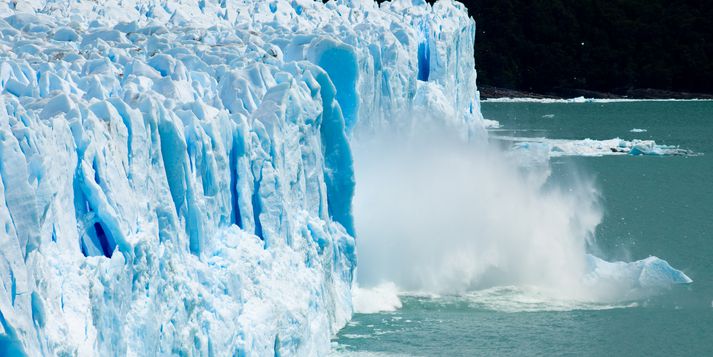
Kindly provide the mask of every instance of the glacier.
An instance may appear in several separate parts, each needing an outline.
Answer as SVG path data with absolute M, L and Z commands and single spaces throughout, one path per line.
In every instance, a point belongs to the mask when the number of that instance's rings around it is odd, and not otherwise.
M 356 264 L 353 215 L 354 175 L 350 136 L 376 131 L 395 116 L 419 108 L 431 108 L 468 136 L 482 135 L 473 56 L 475 24 L 461 3 L 443 0 L 432 6 L 422 0 L 397 0 L 379 5 L 369 0 L 338 0 L 325 4 L 308 0 L 106 0 L 26 0 L 0 3 L 0 244 L 0 353 L 23 355 L 323 355 L 329 352 L 331 336 L 352 316 L 351 290 Z
M 357 263 L 355 219 L 352 204 L 355 194 L 354 138 L 437 123 L 458 133 L 465 142 L 484 142 L 496 122 L 482 119 L 473 53 L 476 24 L 457 1 L 394 0 L 377 5 L 373 0 L 339 0 L 323 3 L 310 0 L 13 0 L 0 3 L 0 286 L 0 355 L 198 355 L 207 356 L 328 355 L 331 337 L 352 317 L 352 288 L 360 309 L 380 310 L 383 306 L 370 306 L 370 294 L 354 286 Z M 615 280 L 655 271 L 657 283 L 671 277 L 688 283 L 686 275 L 656 260 L 632 265 L 592 260 L 590 279 L 602 276 Z M 394 285 L 385 285 L 390 309 L 400 306 Z

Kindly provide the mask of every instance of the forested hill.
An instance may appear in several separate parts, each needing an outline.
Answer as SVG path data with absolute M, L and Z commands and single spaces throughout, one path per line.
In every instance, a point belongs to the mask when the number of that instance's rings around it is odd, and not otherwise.
M 466 5 L 477 24 L 476 48 L 475 52 L 479 86 L 492 86 L 533 92 L 566 95 L 573 89 L 582 89 L 623 94 L 630 89 L 650 88 L 673 91 L 713 93 L 713 0 L 459 0 Z
M 617 92 L 631 87 L 713 93 L 713 1 L 698 0 L 464 0 L 477 23 L 476 56 L 480 84 L 539 92 L 557 91 L 570 88 Z

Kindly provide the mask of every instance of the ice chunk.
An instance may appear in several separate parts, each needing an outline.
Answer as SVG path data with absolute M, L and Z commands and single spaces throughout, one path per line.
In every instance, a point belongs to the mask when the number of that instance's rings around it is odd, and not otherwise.
M 584 282 L 595 289 L 600 299 L 613 299 L 620 300 L 628 298 L 633 300 L 659 292 L 661 288 L 666 288 L 674 285 L 691 283 L 692 281 L 685 273 L 672 267 L 667 261 L 652 256 L 645 259 L 629 263 L 623 262 L 608 262 L 592 255 L 587 255 L 588 271 Z
M 69 42 L 76 41 L 80 38 L 79 37 L 76 32 L 72 29 L 67 27 L 62 27 L 58 29 L 57 29 L 53 37 L 54 40 L 59 41 Z

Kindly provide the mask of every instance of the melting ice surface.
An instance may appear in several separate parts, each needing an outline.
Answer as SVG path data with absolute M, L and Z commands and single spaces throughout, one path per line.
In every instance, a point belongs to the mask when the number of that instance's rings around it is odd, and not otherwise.
M 421 0 L 396 0 L 379 6 L 371 0 L 339 0 L 324 4 L 307 0 L 124 0 L 92 1 L 29 0 L 0 2 L 0 303 L 0 353 L 36 355 L 323 355 L 329 352 L 331 336 L 350 318 L 356 258 L 354 235 L 364 242 L 360 255 L 363 277 L 391 281 L 386 293 L 407 289 L 462 292 L 504 283 L 575 287 L 585 278 L 642 283 L 641 277 L 657 271 L 655 282 L 679 282 L 684 276 L 660 261 L 615 265 L 587 258 L 585 242 L 597 220 L 590 189 L 576 190 L 586 199 L 562 192 L 541 193 L 541 171 L 523 176 L 502 154 L 487 147 L 484 127 L 496 125 L 481 119 L 472 50 L 476 26 L 461 4 L 446 0 L 432 6 Z M 356 155 L 363 173 L 354 174 L 354 143 L 385 135 L 433 126 L 449 135 L 422 142 L 400 161 L 404 146 L 384 154 L 384 168 L 364 154 Z M 351 211 L 356 181 L 358 204 L 387 188 L 404 201 L 357 205 L 357 221 Z M 382 254 L 400 258 L 376 276 Z M 455 197 L 457 205 L 441 201 L 440 193 Z

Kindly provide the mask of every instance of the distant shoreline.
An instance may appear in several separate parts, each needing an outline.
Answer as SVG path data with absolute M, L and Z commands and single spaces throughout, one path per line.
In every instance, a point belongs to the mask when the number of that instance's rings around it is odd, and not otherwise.
M 479 86 L 478 89 L 480 93 L 481 100 L 512 98 L 525 99 L 548 100 L 568 100 L 583 97 L 588 99 L 619 100 L 661 100 L 668 99 L 691 100 L 698 99 L 709 100 L 713 100 L 713 94 L 694 93 L 649 89 L 628 89 L 621 94 L 578 89 L 559 89 L 554 93 L 539 93 L 488 86 Z

